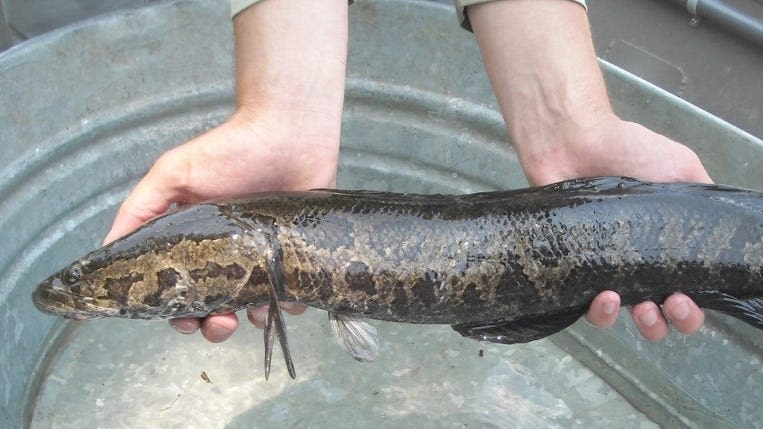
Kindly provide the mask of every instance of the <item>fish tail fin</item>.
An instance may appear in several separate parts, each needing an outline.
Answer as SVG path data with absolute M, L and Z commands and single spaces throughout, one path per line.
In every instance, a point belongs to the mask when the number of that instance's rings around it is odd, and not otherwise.
M 531 315 L 510 319 L 505 318 L 501 319 L 464 323 L 455 325 L 451 327 L 464 336 L 480 341 L 508 344 L 529 342 L 548 336 L 567 328 L 587 312 L 588 305 L 581 305 L 553 312 Z
M 759 329 L 763 329 L 763 296 L 747 298 L 739 298 L 723 292 L 713 291 L 690 294 L 688 295 L 701 307 L 712 309 L 724 313 L 741 320 Z

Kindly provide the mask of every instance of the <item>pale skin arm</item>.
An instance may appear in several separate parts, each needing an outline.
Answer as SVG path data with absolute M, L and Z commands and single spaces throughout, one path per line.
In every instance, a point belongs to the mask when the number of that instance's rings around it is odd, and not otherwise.
M 577 177 L 604 175 L 625 175 L 653 181 L 681 181 L 712 182 L 696 155 L 690 149 L 639 125 L 619 119 L 612 111 L 601 72 L 597 63 L 585 9 L 570 0 L 505 0 L 470 6 L 467 10 L 492 84 L 512 140 L 527 178 L 533 184 L 539 185 Z M 634 322 L 644 337 L 654 341 L 662 339 L 668 332 L 668 319 L 681 332 L 688 334 L 696 332 L 703 324 L 704 314 L 691 299 L 680 293 L 667 298 L 662 312 L 654 302 L 639 303 L 631 309 Z M 587 319 L 597 327 L 609 327 L 615 322 L 620 304 L 619 295 L 610 291 L 598 295 L 590 307 Z

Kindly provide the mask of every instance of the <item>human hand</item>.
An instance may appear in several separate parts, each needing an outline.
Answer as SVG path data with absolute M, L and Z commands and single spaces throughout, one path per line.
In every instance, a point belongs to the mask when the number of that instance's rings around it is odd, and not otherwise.
M 223 124 L 201 136 L 169 151 L 162 155 L 121 206 L 106 241 L 111 241 L 131 231 L 150 219 L 165 212 L 172 203 L 191 203 L 219 197 L 234 197 L 259 191 L 298 190 L 333 186 L 338 158 L 347 50 L 347 1 L 296 2 L 285 0 L 270 0 L 250 7 L 237 15 L 234 21 L 236 53 L 236 112 Z M 200 328 L 204 337 L 213 342 L 225 341 L 239 324 L 236 315 L 231 313 L 200 318 L 175 319 L 170 323 L 180 332 L 191 333 Z M 264 327 L 267 305 L 248 310 L 248 318 L 258 327 Z M 282 307 L 291 314 L 300 314 L 306 309 L 303 305 L 282 303 Z
M 284 190 L 302 190 L 321 187 L 333 187 L 338 153 L 338 130 L 333 121 L 328 121 L 323 131 L 315 130 L 304 136 L 298 130 L 305 130 L 309 127 L 285 127 L 282 119 L 273 122 L 264 114 L 253 120 L 239 113 L 218 127 L 163 154 L 122 204 L 105 241 L 109 242 L 133 230 L 150 219 L 164 213 L 172 203 L 191 203 L 221 197 L 233 197 L 257 191 Z M 198 319 L 194 318 L 174 319 L 169 323 L 182 333 L 192 333 L 200 328 L 204 337 L 213 342 L 225 341 L 239 325 L 235 312 Z M 248 310 L 248 320 L 262 329 L 268 306 L 262 306 Z M 282 303 L 282 308 L 291 314 L 300 314 L 305 311 L 305 306 L 292 303 Z
M 478 41 L 485 65 L 519 159 L 529 182 L 540 185 L 583 176 L 622 175 L 653 181 L 684 181 L 707 182 L 711 181 L 696 155 L 686 147 L 636 124 L 620 120 L 612 111 L 606 88 L 596 57 L 585 11 L 577 2 L 547 1 L 488 2 L 468 7 L 468 15 Z M 667 334 L 668 318 L 679 331 L 688 334 L 698 331 L 704 320 L 703 312 L 685 295 L 675 294 L 663 304 L 664 316 L 655 303 L 646 302 L 635 305 L 632 310 L 633 319 L 643 336 L 657 342 Z M 611 326 L 617 317 L 621 300 L 615 292 L 607 291 L 597 295 L 586 318 L 594 325 L 604 328 Z
M 536 148 L 520 154 L 520 159 L 529 180 L 536 185 L 547 184 L 578 177 L 622 175 L 655 182 L 672 182 L 679 181 L 708 183 L 712 182 L 697 156 L 691 149 L 652 131 L 638 124 L 621 120 L 613 114 L 606 114 L 597 125 L 590 127 L 575 140 L 566 142 L 555 147 Z M 652 341 L 659 341 L 668 333 L 668 321 L 679 331 L 685 334 L 694 334 L 704 323 L 704 312 L 685 294 L 677 293 L 668 298 L 662 305 L 662 312 L 656 303 L 650 301 L 639 303 L 632 307 L 631 314 L 636 326 L 643 336 Z M 612 291 L 604 291 L 593 300 L 586 317 L 590 323 L 603 329 L 612 326 L 617 318 L 620 306 L 620 296 Z

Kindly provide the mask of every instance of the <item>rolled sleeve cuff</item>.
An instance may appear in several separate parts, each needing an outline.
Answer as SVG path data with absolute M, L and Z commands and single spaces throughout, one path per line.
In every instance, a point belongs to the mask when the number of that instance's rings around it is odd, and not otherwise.
M 230 0 L 231 10 L 231 19 L 235 18 L 235 16 L 244 10 L 253 5 L 264 0 Z M 347 4 L 353 4 L 355 0 L 349 0 Z
M 235 18 L 236 15 L 251 6 L 263 0 L 230 0 L 231 12 L 231 18 Z
M 473 5 L 497 0 L 454 0 L 455 4 L 458 21 L 461 27 L 469 31 L 473 31 L 466 11 L 466 7 Z M 575 2 L 581 5 L 587 10 L 586 0 L 569 0 Z

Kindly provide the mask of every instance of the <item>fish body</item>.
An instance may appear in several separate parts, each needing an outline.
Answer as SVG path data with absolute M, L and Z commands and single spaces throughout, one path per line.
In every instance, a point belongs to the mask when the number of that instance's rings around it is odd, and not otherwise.
M 692 184 L 652 184 L 626 178 L 576 179 L 543 187 L 465 195 L 421 195 L 358 191 L 319 190 L 306 192 L 258 194 L 246 199 L 193 205 L 151 221 L 137 231 L 78 260 L 40 284 L 32 296 L 39 310 L 68 318 L 121 317 L 153 319 L 199 316 L 233 311 L 270 302 L 296 301 L 340 315 L 412 323 L 450 324 L 461 334 L 481 340 L 506 343 L 523 342 L 541 338 L 565 328 L 583 315 L 595 295 L 606 289 L 620 293 L 623 305 L 650 299 L 659 303 L 672 293 L 682 291 L 702 306 L 723 311 L 763 330 L 763 193 L 723 186 Z

